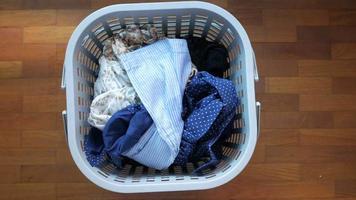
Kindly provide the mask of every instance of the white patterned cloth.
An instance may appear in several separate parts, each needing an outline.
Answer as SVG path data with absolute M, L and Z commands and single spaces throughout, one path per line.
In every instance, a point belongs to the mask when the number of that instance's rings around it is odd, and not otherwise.
M 133 87 L 124 87 L 117 89 L 108 91 L 97 96 L 93 101 L 90 108 L 90 114 L 88 118 L 88 123 L 97 128 L 103 130 L 107 122 L 111 117 L 114 114 L 118 111 L 126 107 L 139 101 L 136 93 Z
M 94 84 L 94 99 L 92 102 L 88 119 L 88 123 L 97 128 L 103 130 L 108 119 L 116 112 L 131 104 L 140 103 L 140 101 L 135 90 L 134 90 L 127 74 L 118 58 L 121 55 L 132 51 L 142 47 L 142 46 L 153 43 L 161 38 L 154 26 L 149 24 L 141 26 L 135 25 L 129 25 L 125 28 L 120 30 L 114 37 L 110 38 L 104 42 L 103 53 L 99 60 L 100 69 L 96 80 Z

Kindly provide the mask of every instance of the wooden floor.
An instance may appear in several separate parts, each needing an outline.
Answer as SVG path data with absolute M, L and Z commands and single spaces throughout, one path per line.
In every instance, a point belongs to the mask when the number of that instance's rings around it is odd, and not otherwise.
M 347 200 L 356 199 L 356 0 L 218 0 L 212 1 L 233 13 L 244 25 L 253 43 L 257 58 L 261 80 L 257 86 L 257 97 L 262 103 L 262 132 L 252 160 L 245 171 L 231 182 L 219 188 L 206 191 L 128 195 L 116 194 L 100 189 L 88 181 L 78 170 L 71 159 L 64 139 L 62 122 L 60 112 L 66 108 L 64 94 L 59 88 L 62 65 L 67 41 L 74 27 L 93 10 L 111 4 L 129 1 L 93 0 L 0 0 L 0 13 L 0 199 L 50 200 L 55 199 L 63 200 L 144 199 L 219 199 L 239 200 L 254 199 L 302 199 L 325 200 L 330 199 Z

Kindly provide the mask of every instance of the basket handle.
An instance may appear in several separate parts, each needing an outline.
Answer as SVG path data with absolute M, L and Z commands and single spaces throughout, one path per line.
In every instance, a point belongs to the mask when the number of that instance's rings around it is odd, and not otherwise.
M 260 134 L 260 120 L 261 116 L 260 118 L 261 114 L 261 103 L 257 101 L 256 104 L 256 113 L 257 129 L 257 134 L 258 138 Z
M 65 66 L 63 63 L 62 74 L 61 85 L 61 89 L 63 89 L 63 91 L 66 87 L 65 82 Z
M 255 54 L 253 50 L 252 51 L 253 62 L 254 68 L 254 78 L 255 82 L 259 81 L 259 77 L 257 64 Z
M 65 109 L 63 112 L 62 110 L 62 116 L 64 131 L 65 139 L 68 144 L 68 137 L 67 122 L 67 113 Z

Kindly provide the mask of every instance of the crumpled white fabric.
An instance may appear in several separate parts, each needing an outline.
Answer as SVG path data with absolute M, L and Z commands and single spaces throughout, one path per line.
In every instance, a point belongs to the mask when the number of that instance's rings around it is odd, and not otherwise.
M 99 71 L 98 76 L 94 84 L 94 99 L 91 105 L 88 119 L 88 123 L 97 128 L 103 130 L 106 123 L 113 114 L 131 104 L 140 103 L 139 98 L 131 83 L 127 74 L 120 61 L 119 56 L 126 53 L 130 52 L 142 47 L 144 45 L 150 44 L 162 38 L 161 37 L 154 26 L 150 24 L 147 24 L 142 26 L 134 25 L 129 25 L 125 28 L 120 30 L 118 34 L 104 42 L 103 54 L 99 59 L 100 70 Z
M 120 110 L 128 106 L 137 102 L 138 98 L 136 93 L 133 87 L 123 87 L 118 89 L 110 90 L 99 95 L 94 99 L 91 105 L 90 110 L 90 114 L 88 119 L 88 123 L 97 128 L 103 130 L 107 122 L 111 117 L 115 113 Z
M 125 87 L 132 87 L 132 84 L 131 84 L 126 72 L 122 67 L 119 61 L 115 60 L 110 60 L 108 59 L 104 56 L 103 56 L 99 58 L 100 70 L 98 76 L 98 77 L 94 85 L 94 97 L 98 97 L 97 96 L 108 91 L 117 89 Z

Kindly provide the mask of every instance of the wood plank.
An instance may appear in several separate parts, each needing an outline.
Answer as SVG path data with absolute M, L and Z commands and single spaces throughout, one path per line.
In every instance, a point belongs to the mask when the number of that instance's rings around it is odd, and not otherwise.
M 265 145 L 261 143 L 257 143 L 254 153 L 250 161 L 250 163 L 263 163 L 265 160 Z
M 336 94 L 356 94 L 356 78 L 349 78 L 345 77 L 341 78 L 341 77 L 339 78 L 333 78 L 333 93 Z
M 297 41 L 296 26 L 292 24 L 288 24 L 286 25 L 277 25 L 265 26 L 264 29 L 265 37 L 263 41 L 264 42 L 295 42 Z
M 330 112 L 262 112 L 261 119 L 261 127 L 265 128 L 278 129 L 285 129 L 306 128 L 333 128 L 333 114 Z
M 0 133 L 0 148 L 5 148 L 3 149 L 12 148 L 17 148 L 21 147 L 21 135 L 20 131 L 16 131 L 12 130 L 7 131 L 1 130 Z
M 257 59 L 258 70 L 260 78 L 261 77 L 283 77 L 298 76 L 298 64 L 297 60 L 277 60 L 261 59 Z
M 39 43 L 43 44 L 50 43 L 48 44 L 63 43 L 63 44 L 67 43 L 75 27 L 73 26 L 38 26 L 36 27 L 25 27 L 24 30 L 24 43 Z
M 345 163 L 356 159 L 356 146 L 341 146 L 343 147 L 332 145 L 297 145 L 293 146 L 289 145 L 290 146 L 266 146 L 266 163 L 276 163 L 282 162 L 286 163 L 291 162 L 296 163 L 294 162 L 301 163 L 324 163 L 337 162 L 341 162 Z
M 60 83 L 60 79 L 58 78 L 34 78 L 32 79 L 13 79 L 1 80 L 0 78 L 0 95 L 44 95 L 57 94 L 62 93 L 62 91 L 59 87 Z
M 346 10 L 335 10 L 335 9 L 329 11 L 330 21 L 330 25 L 356 25 L 356 11 L 354 10 L 344 9 Z
M 300 144 L 305 145 L 341 145 L 339 146 L 346 145 L 356 145 L 356 129 L 303 129 L 301 130 L 300 131 Z
M 64 134 L 62 130 L 58 131 L 57 130 L 51 131 L 40 131 L 30 130 L 28 131 L 23 131 L 21 135 L 21 136 L 22 147 L 29 148 L 54 148 L 65 147 L 66 143 Z
M 244 27 L 248 35 L 251 42 L 264 42 L 266 39 L 265 27 L 261 25 L 246 25 Z
M 49 59 L 47 60 L 43 59 L 45 60 L 37 61 L 25 60 L 23 63 L 23 78 L 46 78 L 57 77 L 61 77 L 61 73 L 58 68 L 57 63 L 54 59 Z M 63 66 L 63 60 L 60 65 Z
M 22 128 L 20 129 L 25 130 L 63 130 L 62 117 L 59 113 L 24 113 L 20 115 L 19 123 L 20 121 Z
M 332 89 L 332 80 L 329 78 L 319 78 L 285 77 L 269 77 L 265 79 L 265 91 L 268 93 L 276 93 L 297 94 L 330 94 Z
M 63 63 L 64 62 L 65 54 L 67 46 L 66 44 L 56 44 L 56 61 L 59 61 Z
M 344 111 L 346 112 L 335 112 L 334 115 L 334 124 L 336 128 L 356 128 L 356 112 L 348 111 Z
M 42 149 L 38 149 L 22 148 L 20 149 L 0 149 L 0 156 L 2 159 L 2 163 L 1 161 L 0 165 L 15 165 L 34 164 L 54 164 L 56 159 L 55 154 L 56 156 L 56 154 L 55 150 Z
M 21 44 L 10 44 L 12 45 L 6 44 L 1 44 L 0 42 L 0 60 L 5 61 L 19 61 L 20 58 L 21 60 L 23 53 L 23 45 Z
M 22 165 L 21 168 L 21 182 L 28 183 L 73 183 L 88 182 L 88 181 L 75 165 Z
M 302 111 L 356 111 L 356 95 L 300 95 L 299 109 Z
M 333 43 L 331 47 L 331 52 L 333 60 L 334 59 L 356 59 L 356 43 Z
M 356 27 L 354 26 L 331 26 L 330 29 L 330 38 L 332 42 L 356 42 Z
M 124 199 L 125 194 L 119 194 L 106 191 L 90 183 L 60 183 L 58 184 L 57 185 L 57 199 L 60 200 L 82 200 L 107 199 Z
M 0 95 L 0 113 L 11 112 L 21 112 L 22 110 L 22 96 L 20 95 Z
M 300 9 L 308 9 L 312 8 L 317 9 L 348 9 L 355 8 L 356 6 L 356 4 L 351 0 L 340 0 L 336 1 L 332 0 L 312 0 L 314 1 L 306 0 L 301 0 L 297 1 L 296 7 Z
M 296 50 L 298 57 L 298 59 L 330 59 L 331 57 L 331 47 L 329 42 L 298 42 L 296 45 Z
M 22 62 L 20 61 L 0 61 L 0 79 L 13 78 L 19 78 L 22 76 L 23 70 Z
M 33 61 L 37 62 L 39 61 L 43 62 L 46 61 L 51 62 L 52 60 L 53 64 L 56 58 L 56 45 L 54 44 L 24 44 L 23 47 L 22 57 L 23 61 Z
M 295 1 L 275 0 L 239 0 L 237 4 L 235 0 L 229 0 L 228 2 L 229 6 L 230 6 L 235 9 L 248 8 L 254 8 L 273 9 L 291 9 L 296 7 L 296 3 Z M 96 0 L 92 0 L 94 1 Z
M 299 60 L 298 62 L 298 66 L 299 76 L 306 77 L 356 77 L 356 61 L 354 60 Z M 334 82 L 335 82 L 333 78 L 333 88 L 334 86 Z M 335 92 L 334 88 L 332 92 Z M 339 78 L 342 79 L 344 78 Z
M 356 173 L 355 166 L 356 168 L 356 163 L 346 162 L 339 162 L 337 163 L 314 163 L 302 164 L 301 167 L 301 174 L 303 180 L 311 180 L 330 181 L 341 180 L 356 179 Z
M 56 22 L 56 11 L 54 10 L 17 10 L 16 12 L 5 10 L 1 11 L 0 12 L 0 26 L 11 26 L 9 27 L 18 26 L 29 26 L 27 25 L 35 26 L 39 26 L 54 25 Z
M 296 25 L 296 19 L 295 10 L 283 9 L 265 9 L 262 11 L 263 19 L 263 24 L 266 26 L 272 26 L 291 25 Z
M 3 0 L 1 1 L 0 2 L 0 10 L 12 10 L 21 9 L 22 7 L 22 0 Z
M 258 182 L 254 184 L 239 184 L 237 181 L 234 185 L 229 191 L 231 190 L 231 194 L 230 198 L 234 199 L 245 198 L 262 198 L 266 199 L 293 198 L 299 199 L 306 198 L 327 198 L 333 197 L 334 193 L 334 186 L 333 182 L 303 182 L 287 182 L 268 181 L 264 182 Z M 204 190 L 204 197 L 208 195 L 213 195 L 213 190 L 208 190 L 206 193 Z
M 308 26 L 312 26 L 329 25 L 329 19 L 328 10 L 318 9 L 300 9 L 296 10 L 296 23 L 297 25 Z
M 335 182 L 335 196 L 340 197 L 349 197 L 356 198 L 356 180 L 340 180 Z
M 59 130 L 57 129 L 63 130 L 62 127 L 61 117 L 59 113 L 20 113 L 22 114 L 16 113 L 9 113 L 5 115 L 0 115 L 0 125 L 4 131 L 19 130 Z
M 31 200 L 40 200 L 38 199 L 55 200 L 56 198 L 55 184 L 24 184 L 20 183 L 22 184 L 2 184 L 0 188 L 0 192 L 1 194 L 0 199 L 7 200 L 11 199 L 12 200 L 24 200 L 22 199 Z
M 93 10 L 80 8 L 81 9 L 75 9 L 72 8 L 68 9 L 61 9 L 57 10 L 57 21 L 56 25 L 61 26 L 76 26 L 87 16 L 92 12 L 93 12 Z
M 54 9 L 63 9 L 88 8 L 90 7 L 90 0 L 79 0 L 75 1 L 71 0 L 64 0 L 60 1 L 52 0 L 27 0 L 23 2 L 23 7 L 26 9 L 49 9 L 47 8 Z
M 271 163 L 265 164 L 266 163 L 263 163 L 259 164 L 252 164 L 247 167 L 243 172 L 242 174 L 238 176 L 237 181 L 242 181 L 244 180 L 257 182 L 260 181 L 296 181 L 300 180 L 300 166 L 301 165 L 297 164 Z
M 265 94 L 261 95 L 259 94 L 255 97 L 263 104 L 262 111 L 298 111 L 299 107 L 299 96 L 295 94 Z
M 43 95 L 23 96 L 23 112 L 59 112 L 63 110 L 65 110 L 66 106 L 65 105 L 65 95 L 61 94 L 57 95 Z
M 1 41 L 0 39 L 0 44 L 9 44 L 7 45 L 16 44 L 21 44 L 23 41 L 23 29 L 18 27 L 0 27 L 0 35 Z
M 297 36 L 298 42 L 329 42 L 330 40 L 330 31 L 328 26 L 298 26 L 297 29 Z
M 296 45 L 293 43 L 254 43 L 253 47 L 255 51 L 256 55 L 258 59 L 265 59 L 284 60 L 290 60 L 297 59 Z
M 16 183 L 20 182 L 20 166 L 18 165 L 0 165 L 0 178 L 1 176 L 0 182 L 1 184 L 12 183 Z
M 231 12 L 243 25 L 261 25 L 263 24 L 262 15 L 262 10 L 260 9 L 232 9 Z
M 74 165 L 74 162 L 71 156 L 69 149 L 67 147 L 63 147 L 59 149 L 57 149 L 56 156 L 56 164 L 59 165 Z
M 260 144 L 267 145 L 295 145 L 299 144 L 299 130 L 297 129 L 262 129 L 260 134 L 258 143 Z
M 264 77 L 260 77 L 259 81 L 255 83 L 255 90 L 256 94 L 261 94 L 265 93 L 265 81 Z

